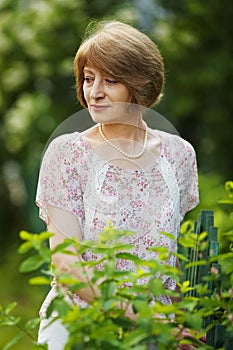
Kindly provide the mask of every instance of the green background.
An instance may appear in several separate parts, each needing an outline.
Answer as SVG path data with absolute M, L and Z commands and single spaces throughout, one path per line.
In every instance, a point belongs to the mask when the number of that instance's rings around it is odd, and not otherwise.
M 0 239 L 1 262 L 0 267 L 0 303 L 4 306 L 16 299 L 18 303 L 17 312 L 24 320 L 38 316 L 38 310 L 46 292 L 44 287 L 29 286 L 27 281 L 30 275 L 24 276 L 17 271 L 22 257 L 16 252 L 20 242 L 18 235 L 21 228 L 33 232 L 39 232 L 45 228 L 43 223 L 38 217 L 38 210 L 34 203 L 37 179 L 43 149 L 49 137 L 56 127 L 66 118 L 82 108 L 76 100 L 72 67 L 74 56 L 89 21 L 95 19 L 118 19 L 132 24 L 146 33 L 157 43 L 165 61 L 166 71 L 166 85 L 162 101 L 155 109 L 171 121 L 182 137 L 191 142 L 196 150 L 199 170 L 201 203 L 188 217 L 194 218 L 200 209 L 216 209 L 216 223 L 223 232 L 230 224 L 216 203 L 218 199 L 224 197 L 224 181 L 232 180 L 233 160 L 232 133 L 233 127 L 232 107 L 233 101 L 232 95 L 233 65 L 232 57 L 233 17 L 233 8 L 230 0 L 134 0 L 129 1 L 91 0 L 0 0 L 0 129 L 0 157 L 1 161 L 0 174 L 0 224 L 1 228 Z M 0 329 L 0 349 L 16 333 L 16 329 Z M 25 339 L 12 349 L 31 349 L 31 343 Z

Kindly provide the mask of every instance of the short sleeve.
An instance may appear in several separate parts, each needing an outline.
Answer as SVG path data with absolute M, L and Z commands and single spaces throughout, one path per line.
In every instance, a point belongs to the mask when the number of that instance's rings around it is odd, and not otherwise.
M 42 160 L 39 176 L 36 197 L 36 203 L 39 208 L 39 216 L 48 225 L 48 205 L 65 210 L 73 214 L 82 222 L 84 216 L 81 187 L 75 164 L 78 159 L 74 159 L 71 154 L 73 145 L 69 135 L 62 135 L 52 141 L 46 151 Z M 71 188 L 73 184 L 75 184 L 75 188 Z M 76 158 L 78 158 L 77 151 L 76 153 Z
M 194 150 L 191 144 L 181 138 L 183 145 L 183 151 L 181 152 L 179 165 L 177 169 L 178 176 L 178 180 L 180 192 L 180 209 L 181 221 L 182 221 L 186 213 L 198 205 L 199 201 L 198 177 L 197 163 L 196 159 L 196 155 Z

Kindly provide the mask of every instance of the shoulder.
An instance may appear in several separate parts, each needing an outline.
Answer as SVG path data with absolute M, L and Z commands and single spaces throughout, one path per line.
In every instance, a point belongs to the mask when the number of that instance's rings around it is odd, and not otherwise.
M 178 135 L 172 134 L 162 131 L 158 130 L 154 130 L 160 139 L 164 149 L 165 153 L 172 155 L 176 160 L 185 156 L 196 157 L 194 148 L 193 147 L 189 142 Z
M 53 158 L 60 159 L 68 156 L 74 154 L 77 156 L 83 153 L 88 149 L 88 145 L 83 138 L 79 132 L 73 132 L 75 133 L 66 134 L 58 136 L 46 145 L 43 155 L 43 158 Z
M 59 136 L 55 138 L 46 145 L 46 151 L 49 150 L 53 150 L 60 149 L 58 150 L 67 149 L 75 145 L 82 145 L 83 138 L 79 132 L 75 132 L 68 134 L 64 134 Z

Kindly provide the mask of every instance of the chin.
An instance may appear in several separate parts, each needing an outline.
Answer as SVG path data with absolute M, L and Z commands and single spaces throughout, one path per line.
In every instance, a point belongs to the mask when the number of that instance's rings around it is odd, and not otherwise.
M 115 118 L 113 119 L 112 113 L 107 114 L 109 113 L 97 112 L 98 113 L 91 111 L 89 111 L 90 115 L 92 119 L 95 123 L 107 123 L 116 121 Z
M 117 116 L 116 113 L 108 112 L 109 113 L 97 112 L 89 111 L 89 113 L 93 121 L 93 122 L 98 123 L 104 124 L 115 123 L 128 123 L 132 124 L 133 123 L 128 120 L 127 119 L 125 115 L 121 115 L 120 112 Z
M 93 122 L 98 123 L 106 123 L 108 122 L 108 118 L 105 117 L 100 115 L 93 114 L 91 113 L 90 115 L 93 121 Z

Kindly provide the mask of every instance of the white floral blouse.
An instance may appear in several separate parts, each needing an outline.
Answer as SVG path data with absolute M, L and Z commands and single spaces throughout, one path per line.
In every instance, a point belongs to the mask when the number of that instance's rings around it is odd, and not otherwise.
M 157 258 L 157 253 L 148 252 L 148 247 L 157 246 L 165 246 L 172 252 L 176 251 L 176 241 L 164 236 L 160 232 L 168 232 L 177 237 L 180 224 L 186 212 L 195 207 L 199 202 L 196 157 L 193 147 L 179 136 L 156 130 L 149 129 L 149 132 L 161 140 L 160 155 L 148 166 L 144 168 L 130 169 L 122 168 L 104 160 L 94 150 L 83 135 L 77 132 L 60 136 L 53 140 L 49 146 L 44 156 L 41 167 L 36 198 L 36 203 L 40 209 L 40 217 L 48 224 L 47 206 L 51 205 L 72 213 L 79 220 L 84 240 L 96 240 L 98 235 L 110 220 L 115 228 L 130 230 L 137 234 L 124 238 L 134 246 L 133 253 L 138 255 L 141 259 Z M 56 287 L 53 286 L 41 308 L 40 315 L 44 316 L 47 307 L 56 294 Z M 170 278 L 163 275 L 163 282 L 167 289 L 175 289 L 175 282 Z M 119 260 L 117 268 L 122 269 L 129 268 L 130 262 Z M 75 294 L 75 300 L 82 308 L 88 304 Z M 90 252 L 83 255 L 84 260 L 92 260 L 96 258 Z M 175 266 L 175 258 L 171 256 L 168 262 L 171 266 Z M 161 301 L 167 304 L 171 302 L 167 297 L 161 297 Z

